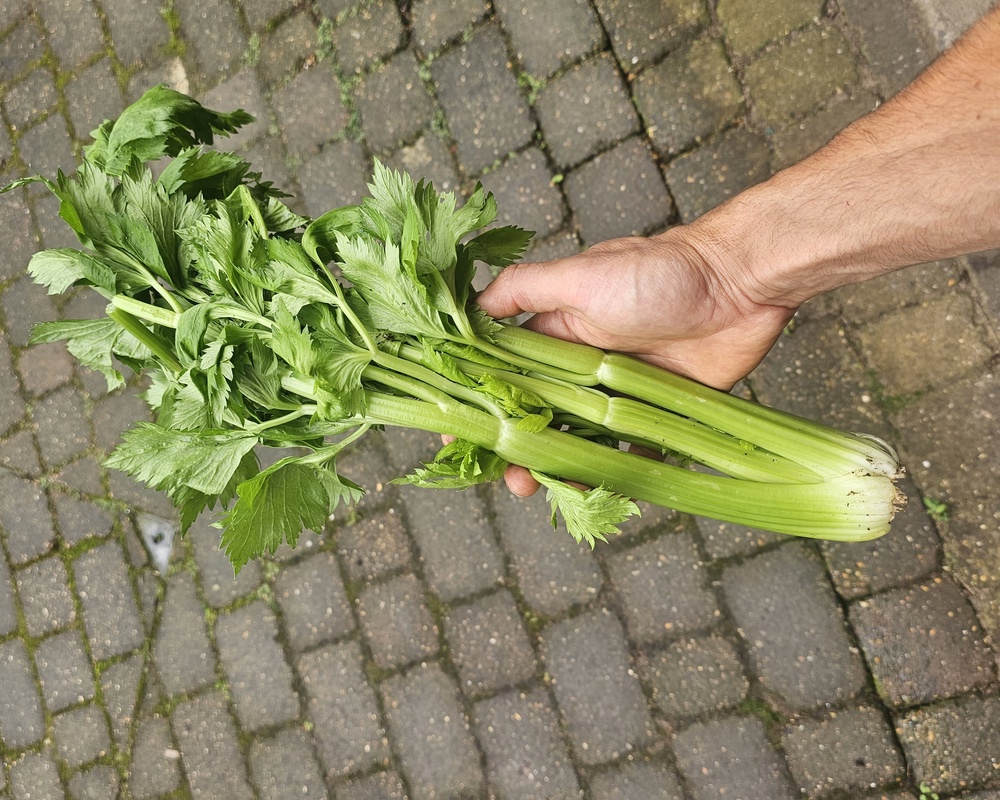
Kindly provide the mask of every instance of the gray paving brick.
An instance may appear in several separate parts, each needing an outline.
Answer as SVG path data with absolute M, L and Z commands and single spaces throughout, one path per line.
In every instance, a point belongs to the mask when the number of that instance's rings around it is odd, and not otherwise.
M 273 738 L 255 741 L 250 749 L 249 763 L 261 800 L 300 800 L 304 797 L 311 798 L 321 798 L 327 796 L 326 787 L 309 738 L 300 728 L 290 728 L 279 732 Z
M 696 517 L 696 523 L 704 550 L 711 561 L 738 556 L 746 556 L 754 554 L 764 547 L 785 540 L 783 536 L 761 530 L 718 521 L 702 517 Z
M 410 532 L 416 544 L 425 577 L 431 590 L 447 601 L 497 585 L 504 572 L 503 557 L 497 545 L 482 501 L 474 492 L 446 493 L 414 487 L 404 487 L 400 492 L 406 505 Z
M 729 608 L 746 643 L 751 665 L 763 689 L 775 693 L 794 708 L 810 708 L 840 701 L 856 694 L 864 685 L 865 673 L 857 653 L 852 649 L 836 599 L 819 559 L 806 545 L 793 543 L 755 557 L 725 571 L 722 582 Z
M 104 706 L 108 713 L 114 738 L 120 749 L 126 749 L 129 739 L 133 720 L 136 714 L 140 698 L 140 684 L 143 678 L 144 658 L 142 654 L 136 654 L 124 660 L 112 664 L 103 669 L 100 676 Z M 147 676 L 147 682 L 152 682 L 152 676 Z
M 216 661 L 206 629 L 203 605 L 196 592 L 194 580 L 188 572 L 178 572 L 169 579 L 153 650 L 157 673 L 168 695 L 187 693 L 209 685 L 214 682 L 216 675 Z
M 293 195 L 298 191 L 297 186 L 288 169 L 283 145 L 279 139 L 272 136 L 266 136 L 252 143 L 242 155 L 256 170 L 261 172 L 263 180 L 272 182 L 276 188 Z M 294 197 L 286 198 L 286 201 L 297 208 L 302 209 L 301 198 Z
M 596 560 L 588 547 L 576 544 L 561 522 L 555 531 L 549 524 L 550 510 L 541 493 L 532 498 L 518 498 L 507 491 L 505 487 L 492 487 L 492 500 L 503 545 L 510 559 L 511 567 L 523 598 L 534 611 L 546 615 L 555 615 L 593 599 L 601 589 L 602 580 Z
M 128 66 L 155 61 L 160 51 L 169 42 L 169 29 L 161 11 L 162 5 L 156 0 L 102 0 L 102 6 L 111 34 L 115 51 L 123 63 Z
M 43 65 L 29 72 L 21 81 L 8 88 L 3 97 L 3 106 L 7 113 L 7 120 L 13 130 L 21 130 L 28 127 L 33 122 L 54 107 L 57 101 L 57 96 L 54 76 L 50 70 Z
M 572 256 L 578 254 L 582 249 L 581 244 L 575 233 L 570 231 L 559 233 L 546 239 L 534 239 L 529 249 L 522 261 L 529 263 L 543 262 Z
M 34 652 L 34 658 L 45 703 L 49 711 L 58 712 L 72 705 L 91 699 L 95 696 L 95 685 L 91 664 L 84 649 L 82 637 L 78 631 L 70 630 L 53 636 L 41 642 Z
M 895 706 L 920 704 L 985 686 L 993 681 L 995 667 L 974 611 L 957 584 L 947 578 L 938 578 L 912 588 L 893 590 L 856 603 L 850 608 L 850 616 L 873 673 L 879 693 L 888 704 Z
M 438 650 L 438 628 L 424 600 L 424 588 L 414 575 L 404 575 L 392 579 L 386 583 L 369 587 L 361 593 L 358 603 L 359 618 L 377 666 L 382 669 L 397 669 L 419 660 L 433 656 Z
M 707 584 L 707 578 L 694 537 L 688 534 L 670 534 L 612 556 L 607 561 L 611 579 L 621 598 L 624 615 L 631 638 L 640 643 L 647 643 L 705 628 L 713 624 L 721 616 L 715 596 Z
M 208 603 L 214 607 L 221 607 L 227 605 L 253 591 L 259 586 L 262 580 L 261 570 L 257 562 L 252 561 L 245 565 L 238 574 L 234 575 L 232 565 L 220 544 L 220 531 L 212 526 L 207 514 L 195 522 L 185 536 L 193 545 L 195 558 L 200 572 L 200 580 L 203 593 Z
M 0 434 L 6 431 L 23 418 L 25 409 L 24 401 L 21 396 L 8 345 L 8 337 L 5 331 L 0 331 Z
M 516 56 L 527 73 L 541 79 L 549 77 L 561 67 L 597 50 L 603 44 L 604 32 L 593 7 L 584 0 L 550 0 L 543 6 L 523 0 L 498 0 L 493 4 L 511 41 Z
M 747 188 L 769 177 L 769 151 L 762 138 L 741 127 L 721 134 L 700 147 L 673 160 L 667 167 L 666 178 L 683 222 L 689 222 Z
M 269 23 L 293 9 L 297 4 L 297 0 L 241 0 L 240 4 L 244 12 L 248 24 L 252 30 L 258 30 L 266 27 Z
M 703 38 L 686 45 L 640 75 L 634 83 L 635 99 L 647 131 L 656 149 L 665 154 L 676 153 L 700 141 L 729 122 L 740 113 L 743 103 L 742 93 L 733 73 L 721 41 L 713 38 Z
M 636 760 L 623 763 L 595 776 L 591 782 L 591 797 L 595 800 L 646 800 L 654 797 L 663 800 L 683 800 L 684 794 L 675 774 L 668 764 L 662 761 L 652 760 Z
M 63 466 L 52 477 L 54 482 L 89 495 L 98 496 L 103 494 L 102 477 L 102 471 L 93 457 L 85 457 L 77 461 Z M 55 503 L 57 514 L 61 513 L 59 499 L 62 495 L 57 493 Z
M 647 679 L 653 690 L 653 701 L 664 713 L 672 717 L 699 717 L 713 712 L 736 707 L 745 699 L 749 686 L 739 656 L 732 643 L 721 637 L 715 635 L 699 639 L 691 638 L 680 640 L 661 650 L 648 653 L 644 660 Z
M 258 72 L 265 84 L 277 85 L 298 72 L 315 58 L 318 40 L 318 28 L 308 13 L 300 13 L 286 20 L 260 36 L 260 54 L 257 62 Z
M 706 800 L 724 795 L 743 798 L 743 800 L 793 800 L 797 795 L 790 786 L 784 765 L 769 743 L 763 726 L 758 719 L 745 717 L 730 717 L 692 725 L 675 736 L 673 745 L 679 766 L 694 800 Z
M 354 621 L 335 558 L 332 554 L 318 553 L 282 570 L 275 582 L 275 593 L 281 607 L 284 622 L 292 649 L 299 651 L 345 636 L 354 629 Z
M 18 371 L 21 375 L 24 387 L 27 392 L 34 395 L 44 394 L 68 383 L 73 377 L 73 361 L 63 342 L 30 346 L 21 352 L 18 359 Z
M 81 455 L 90 445 L 85 402 L 79 392 L 73 387 L 67 386 L 45 397 L 35 404 L 32 414 L 36 429 L 36 440 L 43 459 L 50 465 L 60 464 Z
M 336 537 L 337 550 L 348 579 L 354 581 L 370 581 L 411 565 L 413 553 L 400 516 L 393 508 L 343 525 L 338 529 Z
M 114 800 L 119 796 L 120 788 L 120 780 L 117 773 L 113 767 L 106 765 L 99 765 L 85 771 L 74 773 L 69 780 L 69 793 L 72 800 Z
M 7 36 L 0 40 L 0 84 L 6 84 L 23 71 L 33 62 L 43 57 L 43 36 L 36 19 L 33 15 L 24 17 L 10 32 Z
M 485 17 L 489 10 L 489 5 L 483 0 L 415 0 L 411 7 L 411 15 L 414 41 L 424 53 L 433 52 L 460 35 L 475 23 Z
M 430 126 L 434 113 L 434 107 L 420 75 L 420 66 L 412 52 L 408 50 L 395 55 L 385 65 L 363 78 L 356 91 L 356 102 L 365 139 L 375 153 L 386 153 L 413 141 L 419 134 Z
M 438 192 L 455 192 L 459 187 L 459 180 L 453 159 L 447 145 L 435 133 L 428 133 L 418 138 L 410 145 L 401 148 L 383 160 L 386 165 L 400 171 L 408 173 L 414 180 L 430 180 Z
M 918 786 L 923 784 L 932 792 L 947 793 L 971 786 L 998 788 L 998 766 L 1000 759 L 996 744 L 1000 739 L 1000 698 L 973 696 L 956 701 L 912 711 L 897 719 L 896 731 L 904 750 L 911 773 Z
M 450 608 L 444 622 L 446 637 L 452 659 L 456 665 L 463 690 L 473 694 L 497 689 L 530 680 L 535 675 L 535 659 L 523 623 L 513 598 L 505 589 L 474 601 L 470 605 Z
M 301 657 L 297 665 L 307 696 L 307 713 L 313 724 L 317 751 L 328 778 L 365 770 L 378 763 L 387 763 L 389 756 L 389 743 L 380 719 L 375 696 L 365 678 L 362 652 L 357 642 L 350 641 L 341 644 L 324 646 Z
M 144 633 L 120 546 L 115 543 L 106 543 L 81 555 L 74 563 L 77 592 L 82 602 L 85 626 L 93 656 L 100 660 L 127 653 L 144 642 Z
M 0 638 L 5 636 L 17 629 L 18 620 L 14 589 L 9 568 L 5 558 L 0 558 Z
M 459 702 L 458 688 L 435 661 L 413 669 L 407 674 L 390 679 L 382 684 L 386 713 L 395 748 L 411 791 L 412 800 L 429 800 L 440 797 L 477 796 L 482 793 L 484 781 L 479 757 L 469 724 Z
M 54 321 L 59 315 L 52 300 L 41 287 L 35 285 L 31 279 L 25 275 L 5 289 L 0 299 L 6 319 L 7 332 L 11 344 L 20 347 L 27 347 L 33 326 L 39 322 Z
M 256 121 L 245 126 L 232 136 L 227 137 L 221 136 L 216 139 L 215 146 L 228 151 L 237 151 L 245 148 L 254 140 L 266 134 L 269 121 L 269 112 L 256 77 L 251 69 L 243 69 L 229 76 L 199 99 L 207 107 L 223 111 L 242 109 L 254 116 Z
M 654 232 L 663 229 L 673 214 L 673 207 L 659 170 L 643 140 L 637 137 L 620 143 L 567 175 L 565 185 L 568 201 L 576 217 L 579 233 L 585 244 L 590 245 L 612 238 Z
M 303 202 L 307 213 L 313 217 L 317 217 L 334 208 L 345 205 L 358 203 L 367 193 L 367 181 L 371 173 L 370 163 L 361 146 L 356 142 L 345 140 L 324 145 L 322 152 L 306 161 L 298 170 L 298 178 Z
M 823 13 L 823 3 L 819 0 L 778 0 L 763 6 L 752 6 L 729 0 L 721 0 L 717 5 L 717 14 L 733 52 L 743 55 L 752 54 L 769 42 L 781 39 L 793 31 L 802 28 L 819 19 Z
M 176 755 L 168 720 L 157 716 L 142 721 L 137 727 L 135 739 L 131 752 L 132 759 L 129 770 L 129 789 L 132 795 L 140 800 L 157 796 L 176 790 L 181 784 L 180 762 Z
M 7 280 L 21 274 L 24 270 L 36 248 L 36 238 L 32 224 L 31 213 L 26 201 L 24 192 L 14 191 L 4 195 L 0 208 L 0 244 L 7 255 L 0 263 L 0 280 Z M 0 416 L 0 427 L 5 418 Z
M 222 665 L 228 678 L 237 719 L 244 730 L 255 731 L 268 726 L 273 726 L 296 719 L 300 713 L 298 695 L 293 686 L 294 677 L 280 644 L 277 619 L 263 602 L 258 601 L 247 606 L 220 615 L 216 623 L 215 630 Z
M 571 69 L 546 85 L 541 91 L 534 105 L 549 149 L 555 161 L 565 168 L 579 163 L 591 155 L 625 138 L 639 129 L 639 120 L 613 59 L 609 54 L 603 53 Z
M 228 800 L 253 799 L 253 792 L 249 784 L 238 746 L 235 726 L 228 712 L 224 698 L 219 692 L 211 692 L 179 704 L 172 713 L 173 728 L 179 743 L 185 772 L 194 798 L 217 798 L 224 797 Z
M 148 421 L 152 418 L 149 407 L 136 390 L 129 387 L 106 395 L 95 405 L 92 415 L 95 443 L 100 450 L 109 454 L 119 442 L 122 433 L 138 421 Z
M 337 786 L 337 800 L 407 800 L 407 795 L 405 789 L 399 777 L 395 772 L 389 771 L 385 772 L 379 772 L 367 777 L 355 779 Z
M 22 641 L 18 639 L 12 639 L 0 645 L 0 682 L 6 689 L 0 693 L 0 740 L 6 749 L 15 750 L 29 746 L 39 741 L 45 735 L 45 724 L 39 695 L 28 654 Z
M 54 720 L 54 734 L 59 758 L 71 767 L 77 767 L 95 760 L 107 754 L 112 746 L 106 715 L 99 706 L 88 704 L 71 709 L 56 716 Z
M 342 102 L 340 90 L 332 70 L 322 64 L 304 71 L 272 96 L 272 105 L 290 154 L 302 158 L 318 153 L 322 144 L 335 138 L 348 122 L 348 113 Z M 315 114 L 315 108 L 323 108 L 323 114 Z
M 855 85 L 859 79 L 856 65 L 847 41 L 836 28 L 814 28 L 766 53 L 747 67 L 744 74 L 755 111 L 767 125 L 779 127 L 794 118 L 813 110 L 841 89 Z
M 60 168 L 67 173 L 74 171 L 76 166 L 66 122 L 59 112 L 51 114 L 31 129 L 29 134 L 19 139 L 18 146 L 21 158 L 26 163 L 28 174 L 40 174 L 53 179 Z M 44 191 L 36 185 L 30 191 L 40 194 Z
M 190 62 L 191 56 L 197 64 L 200 76 L 210 83 L 236 69 L 247 51 L 247 41 L 243 33 L 234 6 L 227 0 L 175 0 L 173 8 L 179 14 L 182 34 L 186 45 L 186 57 Z
M 57 766 L 50 751 L 46 749 L 39 752 L 28 752 L 10 766 L 10 785 L 12 794 L 15 800 L 34 800 L 38 797 L 42 800 L 58 800 L 64 797 Z
M 18 594 L 20 598 L 28 633 L 31 637 L 39 637 L 68 626 L 77 618 L 72 594 L 69 589 L 67 573 L 62 561 L 57 557 L 49 557 L 36 562 L 16 572 L 15 579 Z
M 34 438 L 30 429 L 25 428 L 11 435 L 0 443 L 0 465 L 10 470 L 29 478 L 40 478 L 43 472 L 38 456 Z
M 162 83 L 178 91 L 186 90 L 190 92 L 190 83 L 185 65 L 179 57 L 175 56 L 138 70 L 129 78 L 126 89 L 126 97 L 131 103 L 137 100 L 151 87 Z
M 553 182 L 553 177 L 540 150 L 532 147 L 514 156 L 497 169 L 483 176 L 482 181 L 484 187 L 495 195 L 500 212 L 497 219 L 497 225 L 514 225 L 534 231 L 537 237 L 546 237 L 563 227 L 567 212 L 560 193 Z
M 794 780 L 803 792 L 811 798 L 838 790 L 861 791 L 874 786 L 889 785 L 904 777 L 905 767 L 900 753 L 895 744 L 892 731 L 880 710 L 862 707 L 831 713 L 818 720 L 804 720 L 786 727 L 781 742 Z
M 21 564 L 48 551 L 55 541 L 55 534 L 48 511 L 46 493 L 36 482 L 17 477 L 3 470 L 0 474 L 0 526 L 4 532 L 8 555 L 13 565 Z
M 619 757 L 650 743 L 653 732 L 647 704 L 629 657 L 622 625 L 605 610 L 598 610 L 546 627 L 540 636 L 546 672 L 552 677 L 555 695 L 576 760 L 588 765 L 599 764 Z
M 402 46 L 404 34 L 404 29 L 397 4 L 391 0 L 373 0 L 358 6 L 357 11 L 339 21 L 332 35 L 336 59 L 344 71 L 349 74 L 362 72 L 388 57 Z
M 651 64 L 695 34 L 698 30 L 709 23 L 708 11 L 704 3 L 699 0 L 597 0 L 596 4 L 618 60 L 626 71 L 633 71 Z
M 439 101 L 444 109 L 451 132 L 456 142 L 458 161 L 468 174 L 478 174 L 498 159 L 530 142 L 535 132 L 527 106 L 513 75 L 507 68 L 508 56 L 499 31 L 494 25 L 481 30 L 468 42 L 447 52 L 432 63 L 431 70 Z
M 567 798 L 580 796 L 581 789 L 559 729 L 558 717 L 546 692 L 539 687 L 527 692 L 512 691 L 478 703 L 474 710 L 476 733 L 486 755 L 487 772 L 490 786 L 498 796 L 511 800 L 518 798 Z
M 63 69 L 72 69 L 104 48 L 100 16 L 91 0 L 37 0 L 37 7 L 46 28 L 46 37 Z
M 939 299 L 950 291 L 961 280 L 963 269 L 959 262 L 952 260 L 944 260 L 914 266 L 872 279 L 862 290 L 861 286 L 844 286 L 832 293 L 846 321 L 862 326 L 881 317 L 909 306 L 918 306 Z

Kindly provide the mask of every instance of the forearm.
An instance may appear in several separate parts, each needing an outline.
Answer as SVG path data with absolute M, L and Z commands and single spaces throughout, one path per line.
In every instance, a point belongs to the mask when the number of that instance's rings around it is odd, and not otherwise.
M 745 192 L 688 227 L 694 239 L 734 268 L 731 277 L 758 302 L 794 307 L 819 293 L 908 265 L 1000 246 L 1000 9 L 995 9 L 903 92 L 875 112 L 853 124 L 818 153 Z

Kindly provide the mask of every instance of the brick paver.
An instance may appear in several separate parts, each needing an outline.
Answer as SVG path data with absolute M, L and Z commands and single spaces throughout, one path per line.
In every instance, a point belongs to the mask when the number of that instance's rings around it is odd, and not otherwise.
M 592 552 L 549 524 L 544 498 L 516 499 L 499 485 L 458 493 L 395 487 L 388 480 L 434 455 L 436 436 L 395 431 L 367 440 L 340 459 L 343 473 L 371 490 L 355 510 L 337 512 L 323 536 L 312 534 L 234 576 L 207 513 L 163 558 L 150 557 L 149 522 L 173 530 L 177 519 L 165 497 L 99 465 L 132 420 L 149 418 L 139 382 L 114 392 L 59 345 L 29 346 L 31 326 L 40 321 L 100 316 L 107 300 L 91 293 L 51 298 L 24 276 L 36 248 L 80 246 L 40 185 L 0 196 L 0 798 L 276 800 L 296 797 L 401 798 L 812 798 L 996 800 L 1000 793 L 997 641 L 1000 637 L 1000 483 L 996 364 L 1000 286 L 995 253 L 922 265 L 811 302 L 743 387 L 765 403 L 888 438 L 903 454 L 907 503 L 887 537 L 864 544 L 788 542 L 785 537 L 648 507 L 616 539 Z M 91 130 L 157 81 L 194 93 L 212 108 L 245 107 L 260 120 L 229 141 L 309 215 L 362 198 L 373 157 L 466 198 L 478 178 L 497 195 L 501 222 L 538 231 L 529 260 L 557 259 L 614 236 L 651 234 L 694 218 L 811 152 L 907 83 L 980 3 L 931 10 L 925 1 L 806 0 L 399 0 L 37 0 L 0 3 L 0 183 L 34 171 L 72 170 Z

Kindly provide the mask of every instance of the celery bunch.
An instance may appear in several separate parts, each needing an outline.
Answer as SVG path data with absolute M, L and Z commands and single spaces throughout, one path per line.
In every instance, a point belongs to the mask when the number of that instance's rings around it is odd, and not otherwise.
M 336 457 L 357 438 L 375 426 L 403 426 L 456 436 L 432 461 L 400 481 L 429 487 L 460 488 L 498 479 L 509 462 L 530 467 L 575 538 L 594 545 L 637 509 L 634 499 L 786 534 L 844 540 L 870 539 L 887 532 L 897 498 L 895 454 L 877 439 L 847 434 L 703 387 L 634 359 L 504 326 L 469 305 L 476 261 L 502 268 L 522 256 L 532 234 L 514 226 L 487 228 L 497 214 L 494 198 L 479 186 L 466 203 L 376 164 L 368 198 L 310 221 L 289 211 L 279 192 L 239 156 L 203 147 L 252 120 L 247 114 L 211 112 L 190 98 L 159 85 L 96 132 L 77 173 L 42 180 L 61 201 L 60 215 L 74 230 L 83 248 L 46 250 L 33 256 L 28 272 L 53 294 L 86 284 L 108 299 L 107 318 L 44 323 L 34 328 L 33 342 L 64 341 L 80 362 L 104 374 L 111 389 L 124 383 L 115 360 L 147 376 L 155 421 L 134 426 L 106 462 L 169 494 L 185 529 L 205 510 L 220 507 L 221 542 L 235 568 L 286 541 L 293 545 L 303 528 L 320 529 L 337 504 L 355 502 L 363 490 L 336 472 Z M 622 452 L 618 441 L 641 445 L 711 469 L 699 472 Z M 308 449 L 261 470 L 253 450 L 257 444 Z M 148 165 L 166 157 L 169 161 L 156 178 Z M 596 487 L 584 492 L 566 481 Z

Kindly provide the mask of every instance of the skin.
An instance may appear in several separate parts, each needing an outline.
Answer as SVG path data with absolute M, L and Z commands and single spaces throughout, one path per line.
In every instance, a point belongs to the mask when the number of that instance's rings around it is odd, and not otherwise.
M 908 266 L 1000 246 L 1000 7 L 994 9 L 895 98 L 847 128 L 819 152 L 739 195 L 694 222 L 648 238 L 632 237 L 604 242 L 571 259 L 510 266 L 476 299 L 481 308 L 498 319 L 533 312 L 527 326 L 549 335 L 629 353 L 712 386 L 727 390 L 760 363 L 800 304 L 824 292 Z M 517 495 L 532 495 L 539 486 L 523 468 L 510 466 L 504 479 Z

